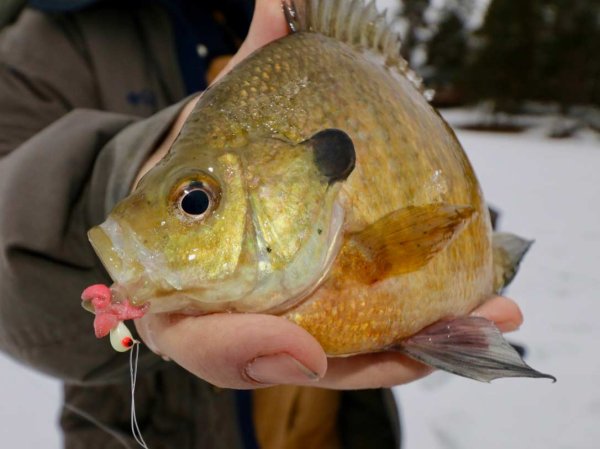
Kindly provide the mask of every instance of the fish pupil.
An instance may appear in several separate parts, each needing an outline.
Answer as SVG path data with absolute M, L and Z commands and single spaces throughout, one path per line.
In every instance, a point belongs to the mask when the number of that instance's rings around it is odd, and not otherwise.
M 208 209 L 210 205 L 210 198 L 207 192 L 203 190 L 199 189 L 195 189 L 190 191 L 186 192 L 181 201 L 181 209 L 187 214 L 195 216 L 204 214 Z

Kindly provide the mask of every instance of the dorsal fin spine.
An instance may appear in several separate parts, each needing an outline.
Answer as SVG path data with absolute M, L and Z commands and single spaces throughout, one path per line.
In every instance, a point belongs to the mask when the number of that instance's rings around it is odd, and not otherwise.
M 335 16 L 335 35 L 334 37 L 338 40 L 342 41 L 346 40 L 346 35 L 347 27 L 345 21 L 346 17 L 342 15 L 339 15 Z M 339 3 L 340 2 L 336 0 L 336 3 Z M 338 5 L 336 4 L 336 8 Z
M 359 34 L 360 14 L 361 11 L 358 5 L 359 2 L 355 0 L 352 4 L 353 9 L 350 12 L 350 14 L 348 26 L 348 30 L 346 36 L 346 41 L 351 44 L 356 44 L 356 39 Z M 338 14 L 343 17 L 343 14 Z
M 408 67 L 408 63 L 400 54 L 401 43 L 399 35 L 387 22 L 385 13 L 378 13 L 375 0 L 282 0 L 283 5 L 289 28 L 293 32 L 305 31 L 319 33 L 333 38 L 364 50 L 368 50 L 382 55 L 387 66 L 395 69 L 402 74 L 414 85 L 416 89 L 423 93 L 427 100 L 431 100 L 434 91 L 424 90 L 422 79 L 412 70 Z
M 385 23 L 386 12 L 384 11 L 378 15 L 374 25 L 373 37 L 374 45 L 380 48 L 382 38 L 384 35 L 386 28 L 386 21 Z
M 327 29 L 331 29 L 332 25 L 332 20 L 334 17 L 332 13 L 333 11 L 332 7 L 336 2 L 331 1 L 327 2 L 320 2 L 321 8 L 319 14 L 322 20 L 321 27 Z

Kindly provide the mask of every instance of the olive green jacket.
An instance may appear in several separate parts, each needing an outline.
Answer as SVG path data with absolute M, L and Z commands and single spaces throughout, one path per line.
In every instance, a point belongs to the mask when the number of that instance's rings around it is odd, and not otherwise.
M 65 400 L 61 420 L 67 449 L 136 447 L 129 428 L 129 388 L 128 357 L 115 353 L 105 341 L 97 341 L 92 331 L 92 317 L 81 309 L 79 295 L 90 284 L 111 282 L 87 241 L 86 230 L 103 221 L 111 207 L 129 191 L 137 170 L 169 128 L 185 96 L 168 17 L 156 5 L 116 10 L 108 5 L 76 13 L 51 16 L 26 8 L 15 23 L 3 29 L 0 35 L 0 349 L 33 368 L 65 381 Z M 241 439 L 236 417 L 235 395 L 232 391 L 216 389 L 179 368 L 142 349 L 136 394 L 138 419 L 145 438 L 152 449 L 241 448 Z M 343 393 L 338 421 L 344 448 L 392 448 L 400 445 L 397 414 L 390 391 L 374 390 Z

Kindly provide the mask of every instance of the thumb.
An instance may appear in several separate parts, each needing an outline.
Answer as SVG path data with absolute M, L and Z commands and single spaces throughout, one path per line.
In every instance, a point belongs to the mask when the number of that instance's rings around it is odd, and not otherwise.
M 283 12 L 281 0 L 256 0 L 253 17 L 248 34 L 241 47 L 215 79 L 216 82 L 236 65 L 257 49 L 275 40 L 288 34 L 288 29 Z

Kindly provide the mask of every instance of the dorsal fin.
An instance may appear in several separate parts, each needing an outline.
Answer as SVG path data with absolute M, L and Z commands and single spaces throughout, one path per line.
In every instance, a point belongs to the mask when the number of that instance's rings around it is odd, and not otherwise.
M 395 69 L 409 80 L 425 97 L 429 101 L 433 98 L 434 90 L 424 89 L 421 77 L 414 72 L 400 53 L 401 41 L 399 34 L 391 28 L 385 17 L 385 12 L 379 13 L 373 0 L 282 0 L 283 7 L 288 25 L 292 32 L 312 32 L 322 34 L 361 49 L 380 54 L 389 68 Z

